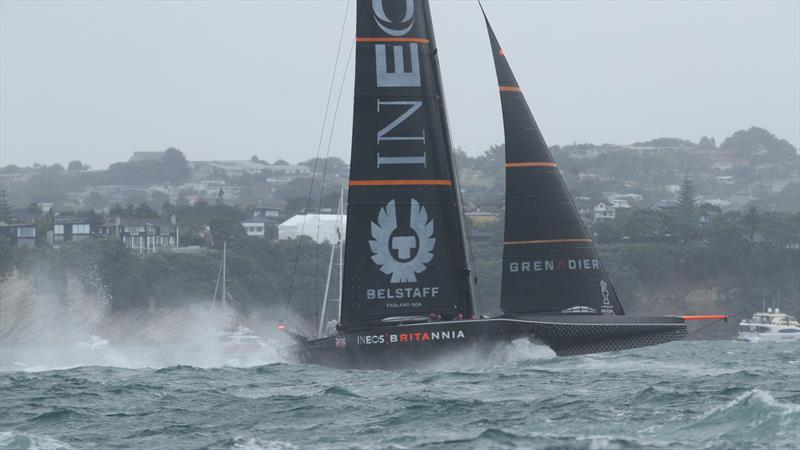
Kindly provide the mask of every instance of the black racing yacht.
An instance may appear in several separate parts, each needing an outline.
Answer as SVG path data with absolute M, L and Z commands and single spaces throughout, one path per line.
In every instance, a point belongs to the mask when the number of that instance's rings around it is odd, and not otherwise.
M 357 0 L 356 70 L 351 162 L 339 323 L 328 336 L 298 342 L 293 353 L 303 362 L 346 368 L 402 368 L 423 365 L 463 348 L 487 352 L 513 340 L 525 337 L 547 345 L 558 355 L 574 355 L 643 347 L 680 339 L 687 335 L 686 316 L 626 316 L 616 293 L 492 29 L 486 20 L 497 75 L 504 122 L 506 162 L 506 193 L 501 306 L 502 315 L 495 317 L 478 316 L 473 293 L 474 277 L 468 256 L 462 206 L 441 82 L 438 54 L 427 0 Z

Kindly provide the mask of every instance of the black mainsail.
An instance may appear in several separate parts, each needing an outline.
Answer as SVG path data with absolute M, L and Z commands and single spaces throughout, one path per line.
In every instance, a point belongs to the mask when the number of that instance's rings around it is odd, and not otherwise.
M 391 1 L 358 0 L 357 16 L 355 92 L 346 244 L 341 315 L 342 329 L 352 329 L 381 323 L 384 319 L 437 314 L 445 318 L 470 317 L 474 311 L 462 217 L 432 25 L 427 1 L 417 0 Z
M 484 12 L 496 70 L 501 100 L 505 135 L 506 175 L 506 198 L 501 307 L 505 313 L 571 313 L 621 315 L 623 311 L 616 294 L 605 272 L 589 235 L 585 228 L 548 147 L 539 129 L 499 43 Z

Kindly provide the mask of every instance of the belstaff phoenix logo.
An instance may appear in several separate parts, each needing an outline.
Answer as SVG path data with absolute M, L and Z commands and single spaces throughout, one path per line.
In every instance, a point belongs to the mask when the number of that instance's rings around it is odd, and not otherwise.
M 397 232 L 398 228 L 395 200 L 391 200 L 379 213 L 377 223 L 371 223 L 371 234 L 370 247 L 373 253 L 372 259 L 384 274 L 391 275 L 390 283 L 398 283 L 417 282 L 416 275 L 424 271 L 428 262 L 433 258 L 433 249 L 436 240 L 433 236 L 434 232 L 434 220 L 429 220 L 427 210 L 415 200 L 411 198 L 409 228 L 413 235 Z

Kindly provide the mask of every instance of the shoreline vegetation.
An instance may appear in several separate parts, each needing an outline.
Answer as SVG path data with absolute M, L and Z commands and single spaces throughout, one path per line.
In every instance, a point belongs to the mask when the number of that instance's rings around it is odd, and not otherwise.
M 0 222 L 13 221 L 15 207 L 35 219 L 37 243 L 33 248 L 18 248 L 0 234 L 0 288 L 14 278 L 28 279 L 32 290 L 69 303 L 70 280 L 78 280 L 85 291 L 107 300 L 110 314 L 142 310 L 154 311 L 211 301 L 217 277 L 223 240 L 228 243 L 227 284 L 231 305 L 245 316 L 261 309 L 301 318 L 303 328 L 314 330 L 323 296 L 330 246 L 308 239 L 278 240 L 276 222 L 266 223 L 264 237 L 248 237 L 241 222 L 269 203 L 280 202 L 281 217 L 336 210 L 349 167 L 337 158 L 309 160 L 295 167 L 279 159 L 271 166 L 254 155 L 248 162 L 270 168 L 305 167 L 311 172 L 291 179 L 279 179 L 269 171 L 232 178 L 220 174 L 222 186 L 236 186 L 240 194 L 231 198 L 221 187 L 212 199 L 179 189 L 194 176 L 182 151 L 171 148 L 155 159 L 117 163 L 105 170 L 93 170 L 77 160 L 67 166 L 1 167 L 0 175 L 6 184 L 0 192 Z M 593 237 L 610 278 L 628 314 L 736 314 L 730 322 L 706 329 L 698 337 L 732 337 L 739 320 L 766 306 L 779 306 L 791 315 L 800 316 L 800 160 L 797 149 L 763 129 L 754 127 L 734 133 L 719 145 L 705 137 L 697 143 L 667 137 L 625 146 L 581 144 L 552 147 L 562 174 Z M 471 244 L 471 257 L 478 279 L 476 299 L 480 313 L 498 313 L 503 226 L 504 152 L 501 144 L 474 158 L 456 150 Z M 72 217 L 98 224 L 116 217 L 141 219 L 174 217 L 180 229 L 180 246 L 201 246 L 193 252 L 165 251 L 142 255 L 126 248 L 121 241 L 105 236 L 51 247 L 42 238 L 57 218 Z M 104 183 L 157 184 L 162 189 L 148 197 L 131 197 L 115 203 L 94 191 L 71 209 L 67 193 Z M 613 216 L 597 219 L 597 202 L 609 203 L 610 193 L 624 200 Z M 315 172 L 328 174 L 323 193 L 311 176 Z M 742 202 L 720 207 L 720 198 Z M 48 204 L 52 209 L 42 212 L 39 205 Z
M 748 241 L 745 214 L 731 213 L 717 218 L 714 230 L 706 230 L 694 240 L 679 240 L 674 237 L 642 239 L 597 240 L 599 253 L 628 314 L 689 314 L 712 313 L 737 314 L 730 322 L 704 331 L 700 338 L 721 338 L 734 336 L 737 321 L 766 306 L 777 304 L 788 313 L 798 316 L 800 250 L 779 240 Z M 140 310 L 155 311 L 211 302 L 222 252 L 213 246 L 192 254 L 165 252 L 141 255 L 125 248 L 121 241 L 109 238 L 64 243 L 59 249 L 43 246 L 27 248 L 0 247 L 0 278 L 5 282 L 14 277 L 27 278 L 33 293 L 46 293 L 62 302 L 71 302 L 69 283 L 77 279 L 83 290 L 108 302 L 110 315 Z M 270 310 L 278 314 L 301 318 L 300 326 L 310 331 L 314 329 L 320 308 L 330 247 L 328 243 L 316 244 L 309 238 L 280 241 L 250 237 L 240 231 L 228 236 L 227 286 L 231 306 L 245 316 L 254 311 Z M 482 227 L 482 239 L 471 241 L 472 260 L 478 277 L 477 300 L 480 313 L 493 314 L 499 311 L 502 222 Z M 785 214 L 785 228 L 798 225 L 798 215 Z

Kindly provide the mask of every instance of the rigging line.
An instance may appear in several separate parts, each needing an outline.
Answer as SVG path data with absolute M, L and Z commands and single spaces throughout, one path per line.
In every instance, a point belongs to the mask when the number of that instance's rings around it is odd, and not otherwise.
M 354 40 L 350 48 L 344 71 L 339 88 L 331 122 L 331 126 L 326 151 L 321 180 L 321 187 L 318 210 L 322 208 L 322 203 L 324 191 L 326 183 L 326 179 L 334 130 L 339 109 L 341 99 L 348 72 L 349 67 L 356 41 Z M 317 226 L 317 232 L 319 235 L 319 220 Z
M 334 106 L 330 129 L 321 179 L 320 182 L 320 190 L 318 206 L 318 212 L 321 212 L 328 168 L 332 141 L 341 100 L 344 87 L 347 77 L 348 71 L 354 48 L 357 40 L 353 40 L 348 55 L 338 92 L 335 106 Z M 315 277 L 318 276 L 319 245 L 315 257 Z M 319 242 L 320 227 L 321 221 L 318 216 L 317 225 L 317 242 Z M 315 308 L 317 312 L 315 316 L 318 319 L 319 308 Z M 315 293 L 319 299 L 319 292 L 315 289 Z M 328 298 L 323 298 L 323 303 L 327 302 Z M 318 284 L 315 279 L 315 285 L 318 290 Z M 335 247 L 335 242 L 331 244 Z
M 341 50 L 348 18 L 350 4 L 350 0 L 345 0 L 346 6 L 338 43 L 334 67 L 331 78 L 321 130 L 315 157 L 309 189 L 306 199 L 304 214 L 300 233 L 297 238 L 297 250 L 293 266 L 288 295 L 284 308 L 284 314 L 287 312 L 291 302 L 294 288 L 297 269 L 302 248 L 302 237 L 304 233 L 306 222 L 315 180 L 319 157 L 324 137 L 331 100 L 340 58 Z
M 472 302 L 473 302 L 473 315 L 478 315 L 478 304 L 481 298 L 481 290 L 478 284 L 478 277 L 474 267 L 470 263 L 467 268 L 472 269 L 468 274 L 468 283 L 472 284 L 474 290 Z M 467 243 L 468 258 L 474 262 L 473 243 L 468 229 L 465 227 L 465 236 Z M 456 178 L 460 177 L 460 172 L 456 150 L 452 151 L 454 172 L 453 176 Z M 457 195 L 459 196 L 462 207 L 462 213 L 464 203 L 462 190 L 458 189 Z M 465 216 L 460 219 L 462 220 L 467 221 Z
M 737 312 L 733 314 L 727 316 L 713 321 L 695 330 L 688 334 L 694 335 L 711 326 L 721 321 L 726 321 L 727 323 L 728 319 L 730 319 L 738 315 L 745 310 L 743 309 L 742 309 Z
M 214 295 L 212 299 L 212 306 L 215 306 L 221 277 L 222 277 L 223 267 L 223 262 L 221 261 L 219 266 L 218 275 L 215 286 Z

